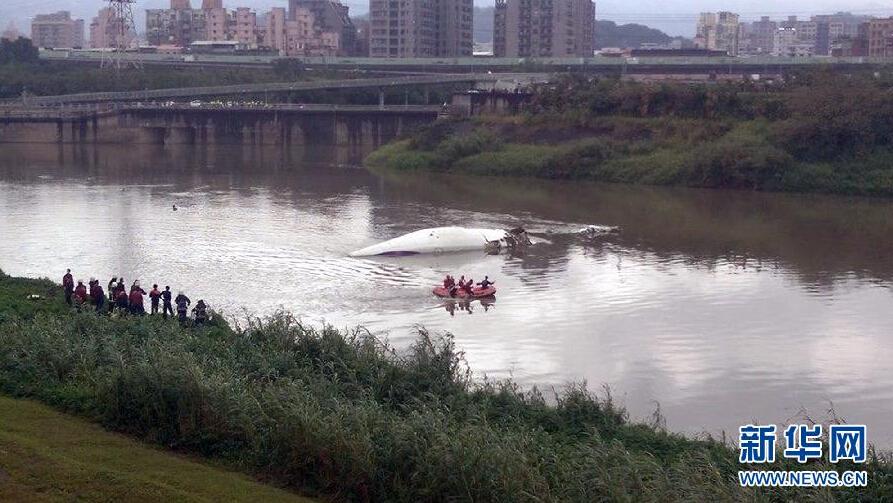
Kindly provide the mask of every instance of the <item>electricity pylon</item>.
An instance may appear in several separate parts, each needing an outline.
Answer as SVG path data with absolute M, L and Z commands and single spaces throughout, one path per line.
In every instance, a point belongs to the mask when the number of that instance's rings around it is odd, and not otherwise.
M 107 18 L 106 35 L 109 39 L 111 51 L 104 54 L 101 63 L 101 67 L 111 67 L 118 71 L 125 62 L 125 53 L 128 48 L 131 33 L 135 34 L 135 24 L 132 6 L 137 0 L 107 0 Z M 127 62 L 137 67 L 141 66 L 140 61 L 136 58 Z

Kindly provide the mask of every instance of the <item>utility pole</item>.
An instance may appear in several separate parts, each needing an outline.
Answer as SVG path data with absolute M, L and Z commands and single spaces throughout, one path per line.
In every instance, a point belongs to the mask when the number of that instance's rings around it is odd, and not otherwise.
M 133 5 L 137 0 L 106 0 L 108 12 L 106 35 L 111 38 L 111 52 L 104 53 L 101 62 L 103 68 L 109 67 L 114 68 L 117 73 L 125 63 L 125 53 L 128 48 L 128 40 L 131 34 L 136 32 L 133 11 Z M 141 64 L 137 58 L 128 62 L 139 68 Z

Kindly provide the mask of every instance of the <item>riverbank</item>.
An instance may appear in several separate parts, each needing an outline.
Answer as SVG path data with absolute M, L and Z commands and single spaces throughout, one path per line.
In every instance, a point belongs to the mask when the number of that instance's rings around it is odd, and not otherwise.
M 108 432 L 96 425 L 81 419 L 62 414 L 36 402 L 0 396 L 0 501 L 125 501 L 138 502 L 177 501 L 219 501 L 248 502 L 257 501 L 311 503 L 310 499 L 254 481 L 248 476 L 144 445 L 124 436 Z
M 692 85 L 682 84 L 643 84 L 606 79 L 588 80 L 571 76 L 536 91 L 525 112 L 516 116 L 484 116 L 465 120 L 443 121 L 381 148 L 366 158 L 369 167 L 398 170 L 429 170 L 478 175 L 511 176 L 696 187 L 892 196 L 893 188 L 893 149 L 888 132 L 893 132 L 891 83 L 870 77 L 816 74 L 769 87 L 757 84 Z
M 786 500 L 808 494 L 801 490 L 746 491 L 738 487 L 736 451 L 715 440 L 694 440 L 670 433 L 655 425 L 633 424 L 607 396 L 597 397 L 578 384 L 559 391 L 555 397 L 521 389 L 510 382 L 475 382 L 451 338 L 421 333 L 413 347 L 400 352 L 361 330 L 347 333 L 305 326 L 286 314 L 193 331 L 155 317 L 117 318 L 68 312 L 52 282 L 0 276 L 0 391 L 15 396 L 33 398 L 147 442 L 198 454 L 287 486 L 341 500 L 404 501 L 432 500 L 539 501 L 760 499 Z M 888 462 L 874 458 L 866 466 L 871 486 L 860 490 L 834 490 L 832 497 L 878 499 L 893 495 L 893 470 Z M 801 469 L 780 462 L 772 468 Z M 20 300 L 32 294 L 40 295 L 42 300 Z M 810 463 L 806 469 L 821 469 L 822 464 Z

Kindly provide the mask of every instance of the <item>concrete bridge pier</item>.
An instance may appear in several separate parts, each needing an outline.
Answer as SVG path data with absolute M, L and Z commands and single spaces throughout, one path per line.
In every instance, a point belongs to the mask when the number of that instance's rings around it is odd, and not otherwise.
M 168 136 L 165 143 L 174 144 L 195 145 L 197 140 L 198 136 L 197 128 L 192 127 L 170 127 Z

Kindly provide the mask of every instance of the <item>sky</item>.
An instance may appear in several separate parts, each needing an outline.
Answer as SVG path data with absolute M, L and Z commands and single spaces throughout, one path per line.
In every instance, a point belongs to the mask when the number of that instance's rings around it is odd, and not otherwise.
M 596 0 L 596 18 L 615 21 L 619 24 L 638 23 L 660 29 L 671 35 L 693 36 L 697 15 L 701 11 L 727 10 L 741 14 L 744 19 L 755 19 L 765 14 L 778 19 L 791 15 L 805 16 L 842 11 L 885 17 L 893 14 L 893 2 L 881 2 L 873 0 L 705 0 L 641 0 L 634 2 L 623 0 Z M 76 16 L 89 21 L 103 4 L 103 0 L 0 0 L 0 29 L 4 29 L 13 20 L 21 32 L 30 33 L 30 19 L 34 14 L 69 10 Z M 225 0 L 224 5 L 229 8 L 240 6 L 253 7 L 261 11 L 273 6 L 287 6 L 287 0 Z M 148 8 L 160 8 L 169 6 L 169 0 L 137 0 L 135 7 L 138 25 L 144 24 L 142 12 Z M 342 0 L 355 14 L 365 13 L 368 9 L 368 0 Z M 474 0 L 477 6 L 492 6 L 495 0 Z M 200 5 L 201 0 L 192 0 L 193 6 Z

